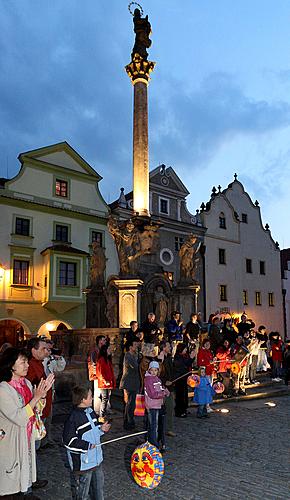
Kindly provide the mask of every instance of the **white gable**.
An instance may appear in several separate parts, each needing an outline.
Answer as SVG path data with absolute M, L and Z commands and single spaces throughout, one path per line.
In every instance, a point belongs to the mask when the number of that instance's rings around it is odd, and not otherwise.
M 78 163 L 69 155 L 65 152 L 64 151 L 60 151 L 58 152 L 54 152 L 41 156 L 38 157 L 37 160 L 41 161 L 66 168 L 80 172 L 85 173 L 87 173 L 82 166 Z

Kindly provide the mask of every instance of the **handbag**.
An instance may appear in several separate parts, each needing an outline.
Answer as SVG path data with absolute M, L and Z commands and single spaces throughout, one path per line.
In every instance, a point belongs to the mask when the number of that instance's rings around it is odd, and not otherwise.
M 44 400 L 40 400 L 36 405 L 34 409 L 35 419 L 33 429 L 33 434 L 36 441 L 43 439 L 46 435 L 46 429 L 43 421 L 41 417 L 44 406 L 45 408 L 46 401 Z
M 137 394 L 136 397 L 136 404 L 134 414 L 134 416 L 144 416 L 145 414 L 145 396 L 142 394 Z

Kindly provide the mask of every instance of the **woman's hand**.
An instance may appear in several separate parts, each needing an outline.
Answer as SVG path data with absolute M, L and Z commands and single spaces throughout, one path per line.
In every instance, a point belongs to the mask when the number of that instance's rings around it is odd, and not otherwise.
M 41 380 L 36 388 L 35 386 L 34 393 L 34 398 L 37 402 L 38 401 L 41 399 L 46 397 L 47 390 L 46 387 L 46 380 L 42 379 Z

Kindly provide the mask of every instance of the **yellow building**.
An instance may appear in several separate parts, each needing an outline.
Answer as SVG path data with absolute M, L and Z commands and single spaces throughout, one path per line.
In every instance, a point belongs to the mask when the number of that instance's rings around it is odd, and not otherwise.
M 19 159 L 21 166 L 19 173 L 11 180 L 1 179 L 0 193 L 0 345 L 7 340 L 15 343 L 18 334 L 41 334 L 59 327 L 60 323 L 62 328 L 81 328 L 85 326 L 85 314 L 86 308 L 84 290 L 88 286 L 89 256 L 92 242 L 98 240 L 105 250 L 107 262 L 106 271 L 106 278 L 119 271 L 114 243 L 107 229 L 108 206 L 101 196 L 98 186 L 101 177 L 67 142 L 58 144 L 20 154 Z

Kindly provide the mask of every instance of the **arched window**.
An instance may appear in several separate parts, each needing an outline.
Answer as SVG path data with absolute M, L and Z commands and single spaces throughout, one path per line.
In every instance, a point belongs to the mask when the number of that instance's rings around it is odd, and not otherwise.
M 219 227 L 223 229 L 226 229 L 226 218 L 224 213 L 222 211 L 219 216 Z

